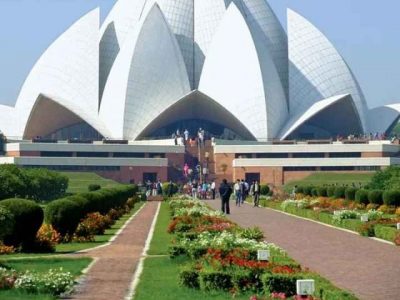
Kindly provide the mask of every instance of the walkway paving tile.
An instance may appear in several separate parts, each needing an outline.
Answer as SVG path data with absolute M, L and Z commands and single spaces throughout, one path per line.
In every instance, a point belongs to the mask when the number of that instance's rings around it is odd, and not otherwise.
M 117 238 L 110 245 L 82 254 L 78 254 L 75 256 L 82 256 L 93 257 L 98 259 L 86 275 L 83 282 L 77 286 L 75 293 L 71 295 L 68 299 L 113 300 L 120 300 L 124 299 L 129 290 L 133 275 L 141 256 L 154 217 L 159 203 L 155 202 L 147 202 L 143 208 L 125 228 Z
M 400 299 L 400 247 L 383 243 L 354 234 L 284 214 L 270 209 L 256 208 L 250 205 L 245 205 L 239 208 L 232 204 L 229 218 L 240 225 L 245 227 L 258 226 L 264 231 L 267 241 L 275 243 L 287 251 L 289 255 L 300 263 L 328 279 L 337 286 L 353 292 L 360 299 L 372 300 Z M 220 200 L 207 201 L 213 208 L 220 209 Z

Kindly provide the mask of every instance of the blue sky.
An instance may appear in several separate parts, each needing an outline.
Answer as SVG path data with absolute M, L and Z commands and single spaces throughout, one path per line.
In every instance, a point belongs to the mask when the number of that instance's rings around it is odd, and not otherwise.
M 345 58 L 357 77 L 371 107 L 394 102 L 400 102 L 400 21 L 398 15 L 400 8 L 400 0 L 385 0 L 379 1 L 361 0 L 269 0 L 270 4 L 286 28 L 286 8 L 291 8 L 304 16 L 325 33 L 331 41 Z M 12 105 L 15 101 L 22 85 L 32 66 L 49 45 L 76 20 L 90 10 L 98 6 L 101 8 L 102 18 L 107 14 L 116 0 L 0 0 L 0 103 Z

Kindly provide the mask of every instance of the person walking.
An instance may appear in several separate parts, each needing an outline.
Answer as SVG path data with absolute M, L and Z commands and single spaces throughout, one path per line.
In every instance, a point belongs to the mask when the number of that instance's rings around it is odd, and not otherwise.
M 161 180 L 158 180 L 157 184 L 156 185 L 157 195 L 162 195 L 163 191 L 162 190 L 162 185 Z
M 171 198 L 173 196 L 174 192 L 174 186 L 172 181 L 170 181 L 168 185 L 168 193 L 167 193 L 169 198 Z
M 250 188 L 250 193 L 252 194 L 253 198 L 254 207 L 259 207 L 260 188 L 258 181 L 253 181 L 253 182 Z
M 214 179 L 211 184 L 212 199 L 215 200 L 216 188 L 216 184 Z
M 219 188 L 219 191 L 221 199 L 221 211 L 226 214 L 230 214 L 230 208 L 229 203 L 230 197 L 232 193 L 232 189 L 228 184 L 226 179 L 223 179 L 222 183 Z
M 184 176 L 187 177 L 188 177 L 189 173 L 188 175 L 189 171 L 189 167 L 187 163 L 185 163 L 183 168 Z
M 245 185 L 244 180 L 243 178 L 240 182 L 240 200 L 241 204 L 244 204 L 245 196 Z
M 236 203 L 237 204 L 235 205 L 240 207 L 241 202 L 240 191 L 240 180 L 237 180 L 235 184 L 234 185 L 234 190 Z
M 195 199 L 197 198 L 197 194 L 198 184 L 195 179 L 192 183 L 192 198 Z

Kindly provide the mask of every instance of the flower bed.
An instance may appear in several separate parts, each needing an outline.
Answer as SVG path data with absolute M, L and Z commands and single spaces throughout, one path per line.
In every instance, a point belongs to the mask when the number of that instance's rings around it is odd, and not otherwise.
M 172 219 L 168 228 L 169 233 L 174 234 L 174 238 L 170 247 L 170 257 L 174 259 L 180 257 L 189 258 L 188 262 L 183 265 L 179 274 L 179 280 L 182 285 L 188 288 L 202 290 L 206 292 L 217 291 L 230 292 L 232 296 L 245 293 L 253 293 L 267 297 L 277 296 L 286 298 L 296 296 L 296 279 L 315 279 L 317 284 L 317 291 L 314 299 L 327 299 L 324 295 L 329 292 L 342 294 L 344 299 L 355 299 L 352 295 L 338 290 L 317 275 L 304 269 L 289 257 L 285 251 L 273 244 L 265 242 L 261 230 L 257 228 L 244 229 L 233 223 L 219 213 L 212 210 L 202 202 L 195 200 L 172 200 L 169 204 Z M 270 255 L 268 261 L 258 260 L 258 250 L 268 250 Z
M 394 210 L 385 205 L 381 206 L 372 204 L 366 206 L 355 202 L 343 199 L 333 199 L 325 197 L 307 197 L 301 195 L 296 199 L 289 199 L 284 201 L 280 201 L 269 199 L 262 199 L 259 205 L 283 211 L 291 214 L 325 223 L 331 225 L 343 228 L 357 232 L 362 236 L 376 237 L 393 242 L 397 245 L 400 245 L 400 231 L 396 229 L 396 223 L 400 223 L 400 218 L 386 214 Z M 364 222 L 361 221 L 361 216 L 367 217 L 368 221 Z

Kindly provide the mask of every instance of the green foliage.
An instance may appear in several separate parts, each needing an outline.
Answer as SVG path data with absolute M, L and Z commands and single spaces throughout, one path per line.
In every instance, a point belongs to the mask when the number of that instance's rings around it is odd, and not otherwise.
M 64 199 L 60 199 L 52 202 L 46 206 L 45 213 L 45 218 L 47 223 L 52 225 L 63 237 L 67 235 L 72 236 L 76 229 L 82 216 L 82 210 L 80 206 L 75 202 L 71 200 Z
M 374 226 L 374 236 L 385 240 L 394 242 L 395 239 L 398 232 L 398 230 L 394 227 L 387 226 L 378 224 Z
M 354 201 L 355 199 L 355 195 L 357 191 L 357 189 L 352 187 L 349 187 L 345 189 L 345 199 L 350 201 Z
M 311 193 L 313 197 L 317 197 L 318 195 L 318 189 L 319 188 L 316 187 L 312 188 Z
M 381 205 L 383 204 L 383 197 L 382 199 L 383 194 L 382 190 L 372 190 L 368 192 L 368 199 L 369 203 Z
M 304 194 L 304 190 L 303 186 L 298 186 L 296 189 L 296 193 L 300 194 Z
M 376 172 L 372 178 L 370 184 L 369 182 L 369 187 L 372 189 L 382 189 L 380 190 L 399 189 L 400 191 L 400 167 L 398 166 L 391 166 L 383 170 Z
M 89 184 L 88 187 L 89 192 L 91 192 L 96 191 L 101 189 L 101 186 L 98 184 Z
M 317 192 L 317 196 L 322 197 L 327 197 L 327 187 L 318 187 Z
M 269 293 L 275 293 L 273 292 L 281 293 L 285 293 L 287 297 L 288 296 L 292 296 L 296 294 L 296 281 L 301 278 L 297 276 L 281 274 L 264 274 L 262 277 L 262 281 L 265 288 Z
M 27 198 L 39 201 L 46 201 L 58 198 L 65 194 L 65 192 L 68 187 L 68 178 L 56 172 L 45 169 L 25 169 L 12 165 L 0 165 L 0 199 L 16 197 Z
M 335 191 L 336 187 L 334 186 L 329 186 L 327 189 L 327 196 L 331 198 L 335 197 Z
M 383 201 L 385 205 L 392 206 L 400 206 L 400 190 L 388 190 L 383 193 Z
M 238 270 L 234 273 L 233 274 L 232 279 L 235 289 L 243 293 L 250 291 L 251 291 L 255 293 L 262 292 L 263 286 L 260 276 L 259 276 L 258 272 L 253 272 L 246 270 Z
M 315 187 L 311 186 L 303 186 L 303 194 L 307 196 L 312 196 L 312 189 Z
M 248 228 L 244 229 L 240 232 L 240 236 L 244 238 L 250 239 L 258 241 L 262 241 L 264 239 L 264 235 L 262 230 L 258 227 L 251 227 L 253 228 Z
M 336 188 L 335 186 L 334 193 L 334 198 L 338 199 L 341 198 L 345 198 L 345 187 L 341 186 L 337 186 Z
M 180 284 L 186 287 L 194 289 L 199 289 L 200 287 L 200 283 L 199 272 L 193 267 L 187 268 L 189 267 L 186 267 L 180 271 L 179 276 L 179 280 Z
M 167 196 L 170 192 L 170 183 L 168 182 L 166 182 L 162 184 L 162 190 L 164 195 Z M 178 193 L 178 185 L 174 183 L 172 183 L 172 195 L 176 195 L 174 194 Z
M 2 241 L 4 237 L 12 233 L 14 226 L 15 222 L 14 219 L 14 215 L 6 208 L 2 206 L 0 206 L 0 241 Z
M 369 205 L 368 195 L 368 191 L 363 189 L 359 189 L 355 194 L 355 201 L 358 203 L 367 205 L 368 203 Z
M 207 291 L 214 290 L 221 290 L 228 291 L 233 287 L 232 276 L 233 275 L 220 271 L 212 270 L 209 271 L 205 271 L 200 274 L 201 280 L 201 288 Z
M 43 222 L 44 215 L 41 207 L 33 201 L 22 199 L 9 199 L 0 201 L 0 205 L 6 208 L 14 217 L 14 224 L 12 232 L 8 234 L 4 237 L 4 242 L 11 245 L 16 246 L 22 246 L 24 250 L 29 250 L 29 248 L 34 242 L 36 234 Z
M 265 184 L 266 185 L 262 184 L 264 185 L 260 185 L 260 194 L 265 196 L 269 194 L 270 190 L 269 186 Z

